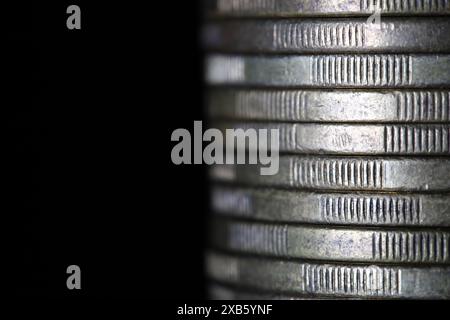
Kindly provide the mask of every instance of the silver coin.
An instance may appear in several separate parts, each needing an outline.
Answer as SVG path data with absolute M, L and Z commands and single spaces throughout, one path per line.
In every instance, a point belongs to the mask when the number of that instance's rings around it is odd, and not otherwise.
M 307 223 L 329 225 L 403 226 L 419 226 L 450 227 L 450 194 L 425 194 L 409 193 L 403 194 L 381 193 L 318 193 L 268 189 L 256 189 L 220 186 L 216 186 L 212 188 L 211 207 L 215 215 L 263 221 L 286 223 Z
M 227 284 L 244 286 L 260 290 L 264 290 L 286 294 L 311 294 L 322 296 L 369 298 L 406 298 L 439 299 L 450 298 L 450 267 L 426 267 L 361 265 L 341 264 L 322 264 L 297 261 L 282 261 L 271 259 L 247 257 L 237 257 L 230 255 L 211 252 L 207 255 L 206 264 L 206 271 L 209 278 Z
M 411 123 L 450 122 L 450 91 L 370 91 L 340 90 L 325 91 L 309 90 L 274 90 L 224 89 L 211 89 L 207 101 L 209 116 L 213 118 L 248 120 L 281 121 L 310 122 L 407 122 Z
M 210 174 L 212 180 L 239 183 L 244 185 L 257 186 L 282 187 L 301 189 L 332 190 L 363 190 L 386 191 L 435 191 L 446 192 L 450 191 L 450 158 L 399 158 L 353 157 L 324 157 L 302 156 L 279 156 L 279 172 L 273 176 L 259 174 L 263 165 L 215 165 L 211 167 Z
M 322 297 L 312 297 L 309 295 L 296 295 L 298 296 L 290 295 L 292 296 L 286 295 L 277 294 L 266 292 L 253 292 L 246 290 L 232 288 L 221 285 L 215 284 L 208 287 L 208 293 L 209 297 L 213 300 L 309 300 L 312 298 L 322 300 L 333 300 L 337 299 Z
M 214 55 L 210 55 L 206 60 L 206 80 L 208 84 L 213 85 L 279 86 L 290 87 L 345 88 L 403 88 L 450 87 L 450 55 L 420 55 L 412 54 L 396 55 L 380 54 L 378 55 L 311 55 L 289 56 L 270 56 Z
M 209 16 L 248 16 L 253 17 L 266 16 L 287 17 L 310 16 L 338 16 L 361 15 L 370 15 L 374 13 L 376 8 L 384 15 L 427 15 L 450 14 L 450 2 L 447 0 L 419 0 L 415 1 L 407 0 L 285 0 L 281 1 L 277 0 L 207 0 L 205 4 L 208 8 L 207 12 Z
M 350 124 L 295 124 L 251 123 L 218 123 L 213 126 L 222 130 L 225 135 L 227 129 L 241 129 L 245 131 L 249 129 L 259 130 L 264 129 L 271 131 L 278 130 L 279 134 L 279 148 L 281 152 L 305 154 L 365 155 L 450 155 L 450 125 L 398 125 L 392 124 L 386 125 Z M 234 146 L 234 141 L 227 140 L 228 146 Z
M 379 25 L 367 23 L 366 18 L 338 19 L 286 20 L 246 20 L 211 22 L 206 25 L 203 31 L 203 42 L 206 49 L 223 52 L 240 53 L 335 53 L 340 52 L 369 53 L 373 52 L 394 53 L 404 53 L 408 52 L 421 53 L 450 52 L 450 19 L 435 17 L 433 18 L 383 18 Z
M 295 258 L 311 260 L 340 261 L 381 263 L 450 264 L 450 232 L 429 230 L 414 231 L 410 230 L 401 231 L 397 230 L 361 229 L 327 226 L 295 225 L 237 221 L 226 219 L 215 219 L 212 223 L 211 244 L 217 248 L 238 253 L 288 258 Z

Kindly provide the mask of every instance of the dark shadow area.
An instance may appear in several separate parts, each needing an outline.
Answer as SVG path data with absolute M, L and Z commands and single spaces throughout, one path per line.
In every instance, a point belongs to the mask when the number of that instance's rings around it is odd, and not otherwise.
M 66 9 L 72 2 L 59 1 L 33 8 L 33 15 L 38 21 L 21 33 L 8 29 L 8 50 L 10 71 L 11 101 L 6 107 L 8 128 L 9 209 L 7 214 L 14 222 L 15 239 L 12 251 L 17 263 L 12 265 L 16 273 L 14 287 L 17 294 L 58 297 L 79 296 L 97 297 L 182 298 L 202 298 L 204 294 L 203 272 L 204 220 L 206 193 L 204 169 L 199 166 L 177 167 L 171 163 L 170 153 L 173 144 L 170 140 L 172 131 L 179 127 L 191 128 L 194 120 L 202 119 L 202 61 L 198 41 L 199 5 L 193 1 L 176 3 L 176 8 L 169 2 L 151 3 L 148 7 L 121 3 L 76 1 L 82 11 L 82 30 L 66 29 Z M 69 291 L 66 286 L 66 268 L 71 264 L 79 265 L 82 273 L 82 289 Z

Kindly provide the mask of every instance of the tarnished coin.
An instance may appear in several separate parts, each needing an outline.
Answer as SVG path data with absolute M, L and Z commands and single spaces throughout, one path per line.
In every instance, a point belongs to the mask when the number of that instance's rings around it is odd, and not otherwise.
M 283 223 L 305 223 L 331 225 L 401 226 L 415 226 L 450 227 L 450 194 L 425 194 L 409 193 L 403 194 L 381 193 L 318 193 L 269 189 L 244 188 L 224 186 L 216 186 L 212 188 L 211 205 L 214 214 L 220 216 Z
M 210 90 L 207 101 L 208 111 L 211 118 L 239 120 L 249 120 L 311 122 L 416 122 L 424 123 L 435 122 L 450 122 L 450 91 L 399 91 L 335 90 L 320 91 L 316 90 L 280 90 L 222 89 L 216 88 Z
M 206 0 L 205 4 L 208 16 L 223 16 L 256 17 L 264 16 L 279 17 L 327 16 L 371 15 L 377 11 L 384 15 L 433 15 L 450 14 L 450 2 L 446 0 L 343 0 L 242 0 Z
M 211 168 L 210 175 L 213 180 L 238 183 L 244 185 L 323 190 L 363 190 L 386 191 L 431 191 L 450 192 L 450 158 L 408 158 L 346 157 L 291 156 L 279 156 L 279 172 L 274 175 L 261 175 L 261 168 L 267 166 L 259 165 L 215 165 Z
M 211 22 L 206 25 L 203 31 L 203 42 L 206 49 L 220 52 L 241 53 L 337 53 L 341 52 L 368 53 L 380 52 L 385 53 L 446 53 L 450 52 L 450 19 L 436 17 L 432 18 L 383 18 L 380 24 L 367 23 L 367 18 L 333 19 L 285 20 L 242 20 Z
M 254 122 L 250 123 L 219 123 L 214 126 L 220 128 L 225 135 L 227 129 L 240 129 L 248 133 L 248 129 L 260 130 L 265 128 L 269 133 L 273 130 L 279 130 L 279 148 L 281 152 L 305 154 L 365 155 L 450 155 L 450 124 L 442 125 L 397 125 L 393 124 L 387 125 L 349 124 L 312 124 L 308 123 L 294 124 L 283 123 L 279 124 Z M 235 142 L 227 140 L 231 148 Z
M 368 298 L 392 298 L 439 299 L 450 298 L 450 267 L 430 267 L 390 266 L 339 264 L 322 264 L 297 261 L 285 261 L 262 258 L 235 256 L 210 252 L 207 256 L 206 263 L 206 271 L 210 279 L 226 284 L 243 286 L 257 290 L 264 290 L 282 294 L 308 294 L 320 296 Z
M 216 248 L 232 252 L 288 258 L 294 258 L 314 260 L 383 263 L 450 264 L 450 232 L 443 231 L 427 230 L 416 231 L 410 230 L 387 230 L 337 227 L 327 226 L 295 225 L 253 222 L 246 222 L 215 218 L 212 224 L 211 243 Z
M 441 54 L 429 55 L 406 54 L 400 55 L 378 54 L 380 55 L 315 55 L 259 56 L 227 55 L 210 55 L 206 60 L 206 82 L 211 85 L 225 85 L 270 87 L 274 86 L 293 87 L 342 88 L 403 88 L 450 87 L 450 55 Z

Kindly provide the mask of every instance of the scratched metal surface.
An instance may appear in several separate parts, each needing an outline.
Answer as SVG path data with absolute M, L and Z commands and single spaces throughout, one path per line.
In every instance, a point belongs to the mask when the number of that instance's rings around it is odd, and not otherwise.
M 450 90 L 442 90 L 338 90 L 334 89 L 326 90 L 244 89 L 211 88 L 207 94 L 207 111 L 209 116 L 214 119 L 229 120 L 255 120 L 269 122 L 307 122 L 320 123 L 324 122 L 345 123 L 450 123 Z
M 220 129 L 278 129 L 280 133 L 279 172 L 272 176 L 261 176 L 262 165 L 214 165 L 208 170 L 212 189 L 206 273 L 210 281 L 210 297 L 219 299 L 450 299 L 450 19 L 450 0 L 210 0 L 205 3 L 206 19 L 201 40 L 205 49 L 206 113 L 213 127 Z M 378 25 L 367 16 L 380 12 Z
M 450 87 L 450 54 L 429 54 L 425 55 L 413 54 L 374 54 L 304 55 L 265 56 L 257 55 L 234 55 L 212 54 L 206 58 L 206 82 L 210 85 L 218 85 L 262 87 L 297 87 L 320 88 L 444 88 Z
M 360 53 L 402 53 L 406 52 L 425 53 L 450 52 L 450 21 L 449 17 L 417 18 L 385 18 L 381 19 L 380 24 L 368 24 L 366 18 L 338 19 L 254 20 L 209 22 L 205 26 L 203 32 L 203 42 L 206 49 L 222 52 L 245 53 L 296 53 L 300 54 L 317 53 L 355 52 Z
M 409 263 L 420 265 L 443 264 L 450 264 L 450 232 L 428 229 L 400 231 L 389 229 L 385 230 L 357 227 L 347 228 L 343 226 L 336 227 L 332 226 L 300 225 L 277 223 L 237 221 L 226 219 L 216 218 L 211 223 L 211 246 L 229 252 L 285 258 L 295 258 L 307 260 L 342 262 L 393 263 L 401 265 Z
M 260 168 L 265 166 L 259 164 L 255 165 L 248 164 L 244 165 L 214 165 L 209 172 L 211 179 L 220 182 L 259 187 L 274 187 L 304 190 L 366 191 L 407 192 L 450 192 L 450 157 L 430 158 L 368 157 L 341 157 L 319 156 L 295 156 L 281 155 L 279 165 L 279 172 L 271 176 L 260 175 Z
M 281 223 L 310 224 L 328 226 L 346 226 L 430 227 L 450 227 L 450 194 L 405 193 L 359 192 L 319 192 L 284 190 L 269 188 L 257 188 L 213 185 L 211 192 L 211 208 L 214 215 L 250 221 L 264 221 Z
M 246 122 L 212 122 L 213 127 L 220 129 L 225 136 L 226 129 L 246 130 L 250 129 L 257 130 L 268 130 L 269 134 L 273 130 L 279 131 L 279 151 L 288 153 L 309 154 L 363 155 L 411 155 L 430 156 L 434 155 L 445 156 L 450 155 L 450 124 L 421 125 L 387 124 L 323 124 L 303 123 L 299 124 Z M 235 142 L 226 141 L 230 144 Z
M 205 9 L 207 16 L 214 18 L 217 17 L 279 17 L 330 16 L 361 16 L 372 15 L 376 8 L 384 15 L 400 15 L 404 16 L 431 15 L 446 15 L 450 14 L 450 1 L 446 0 L 338 0 L 205 0 Z
M 450 299 L 450 268 L 446 266 L 406 266 L 365 264 L 351 265 L 339 263 L 324 263 L 311 261 L 293 260 L 278 260 L 263 258 L 239 256 L 215 252 L 208 252 L 206 258 L 206 270 L 208 277 L 217 281 L 282 294 L 309 294 L 314 296 L 331 297 L 376 298 L 443 299 Z

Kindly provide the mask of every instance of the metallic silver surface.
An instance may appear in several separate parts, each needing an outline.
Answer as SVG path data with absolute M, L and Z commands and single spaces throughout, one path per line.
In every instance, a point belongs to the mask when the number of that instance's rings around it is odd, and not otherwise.
M 249 129 L 259 130 L 263 129 L 279 131 L 279 147 L 281 152 L 305 154 L 365 155 L 450 155 L 450 124 L 442 125 L 401 125 L 392 124 L 382 125 L 354 124 L 317 124 L 257 123 L 244 123 L 235 122 L 231 123 L 213 123 L 215 127 L 220 128 L 225 135 L 226 129 L 241 129 L 245 131 Z M 234 141 L 226 141 L 230 144 Z
M 325 91 L 311 90 L 278 90 L 274 89 L 266 90 L 236 89 L 210 89 L 207 102 L 209 117 L 216 119 L 245 120 L 312 122 L 334 122 L 339 123 L 368 122 L 437 123 L 450 123 L 450 91 L 414 91 L 408 90 L 400 91 L 346 90 L 329 90 Z
M 227 55 L 214 54 L 209 56 L 206 60 L 206 82 L 211 85 L 239 85 L 267 87 L 275 86 L 290 87 L 343 88 L 405 88 L 450 87 L 450 55 L 441 54 L 427 55 L 410 54 L 334 55 L 259 56 Z
M 205 0 L 207 14 L 212 17 L 219 16 L 256 17 L 262 16 L 266 17 L 270 16 L 285 17 L 324 16 L 371 15 L 377 7 L 383 15 L 429 15 L 450 14 L 450 2 L 447 0 L 343 0 Z
M 210 22 L 206 25 L 203 31 L 203 42 L 206 49 L 222 52 L 243 53 L 333 53 L 341 52 L 354 53 L 429 53 L 450 53 L 450 21 L 449 17 L 417 18 L 387 18 L 383 17 L 380 24 L 367 23 L 367 18 L 335 19 L 269 20 L 241 20 Z
M 450 192 L 450 158 L 407 158 L 387 157 L 383 158 L 375 157 L 334 157 L 292 156 L 280 156 L 279 173 L 272 176 L 260 176 L 260 165 L 216 165 L 211 168 L 210 173 L 211 178 L 217 181 L 232 182 L 245 185 L 254 186 L 282 187 L 289 188 L 319 190 L 334 190 L 347 191 L 352 190 L 371 191 L 419 191 Z
M 229 186 L 216 186 L 212 189 L 211 206 L 214 214 L 218 216 L 239 218 L 249 220 L 283 223 L 301 223 L 320 224 L 326 227 L 332 225 L 385 226 L 406 227 L 450 227 L 450 194 L 386 193 L 319 193 L 269 189 L 242 188 Z
M 318 264 L 314 262 L 276 260 L 270 259 L 239 256 L 209 252 L 206 261 L 207 275 L 213 280 L 232 285 L 238 285 L 280 294 L 309 294 L 314 296 L 337 297 L 377 298 L 450 299 L 450 267 L 436 266 L 430 267 L 373 265 L 375 264 L 338 264 L 332 263 Z
M 209 295 L 212 300 L 309 300 L 311 297 L 305 294 L 301 295 L 293 295 L 289 296 L 287 295 L 275 294 L 268 292 L 253 292 L 245 290 L 234 288 L 227 287 L 222 285 L 215 284 L 208 287 L 208 291 Z M 326 300 L 336 300 L 331 298 L 325 298 L 320 296 L 315 299 Z
M 212 184 L 211 216 L 206 267 L 212 298 L 230 299 L 450 299 L 450 0 L 208 0 L 202 41 L 208 54 L 205 60 L 205 80 L 208 90 L 206 103 L 210 124 L 217 129 L 279 129 L 280 145 L 279 172 L 273 176 L 261 175 L 262 165 L 216 164 L 209 169 Z M 257 145 L 248 145 L 254 151 Z
M 211 243 L 213 247 L 231 252 L 287 258 L 295 258 L 311 260 L 402 264 L 406 263 L 423 264 L 450 264 L 450 232 L 427 229 L 418 231 L 414 230 L 387 230 L 372 229 L 303 225 L 297 225 L 236 221 L 228 219 L 215 219 L 212 224 Z

